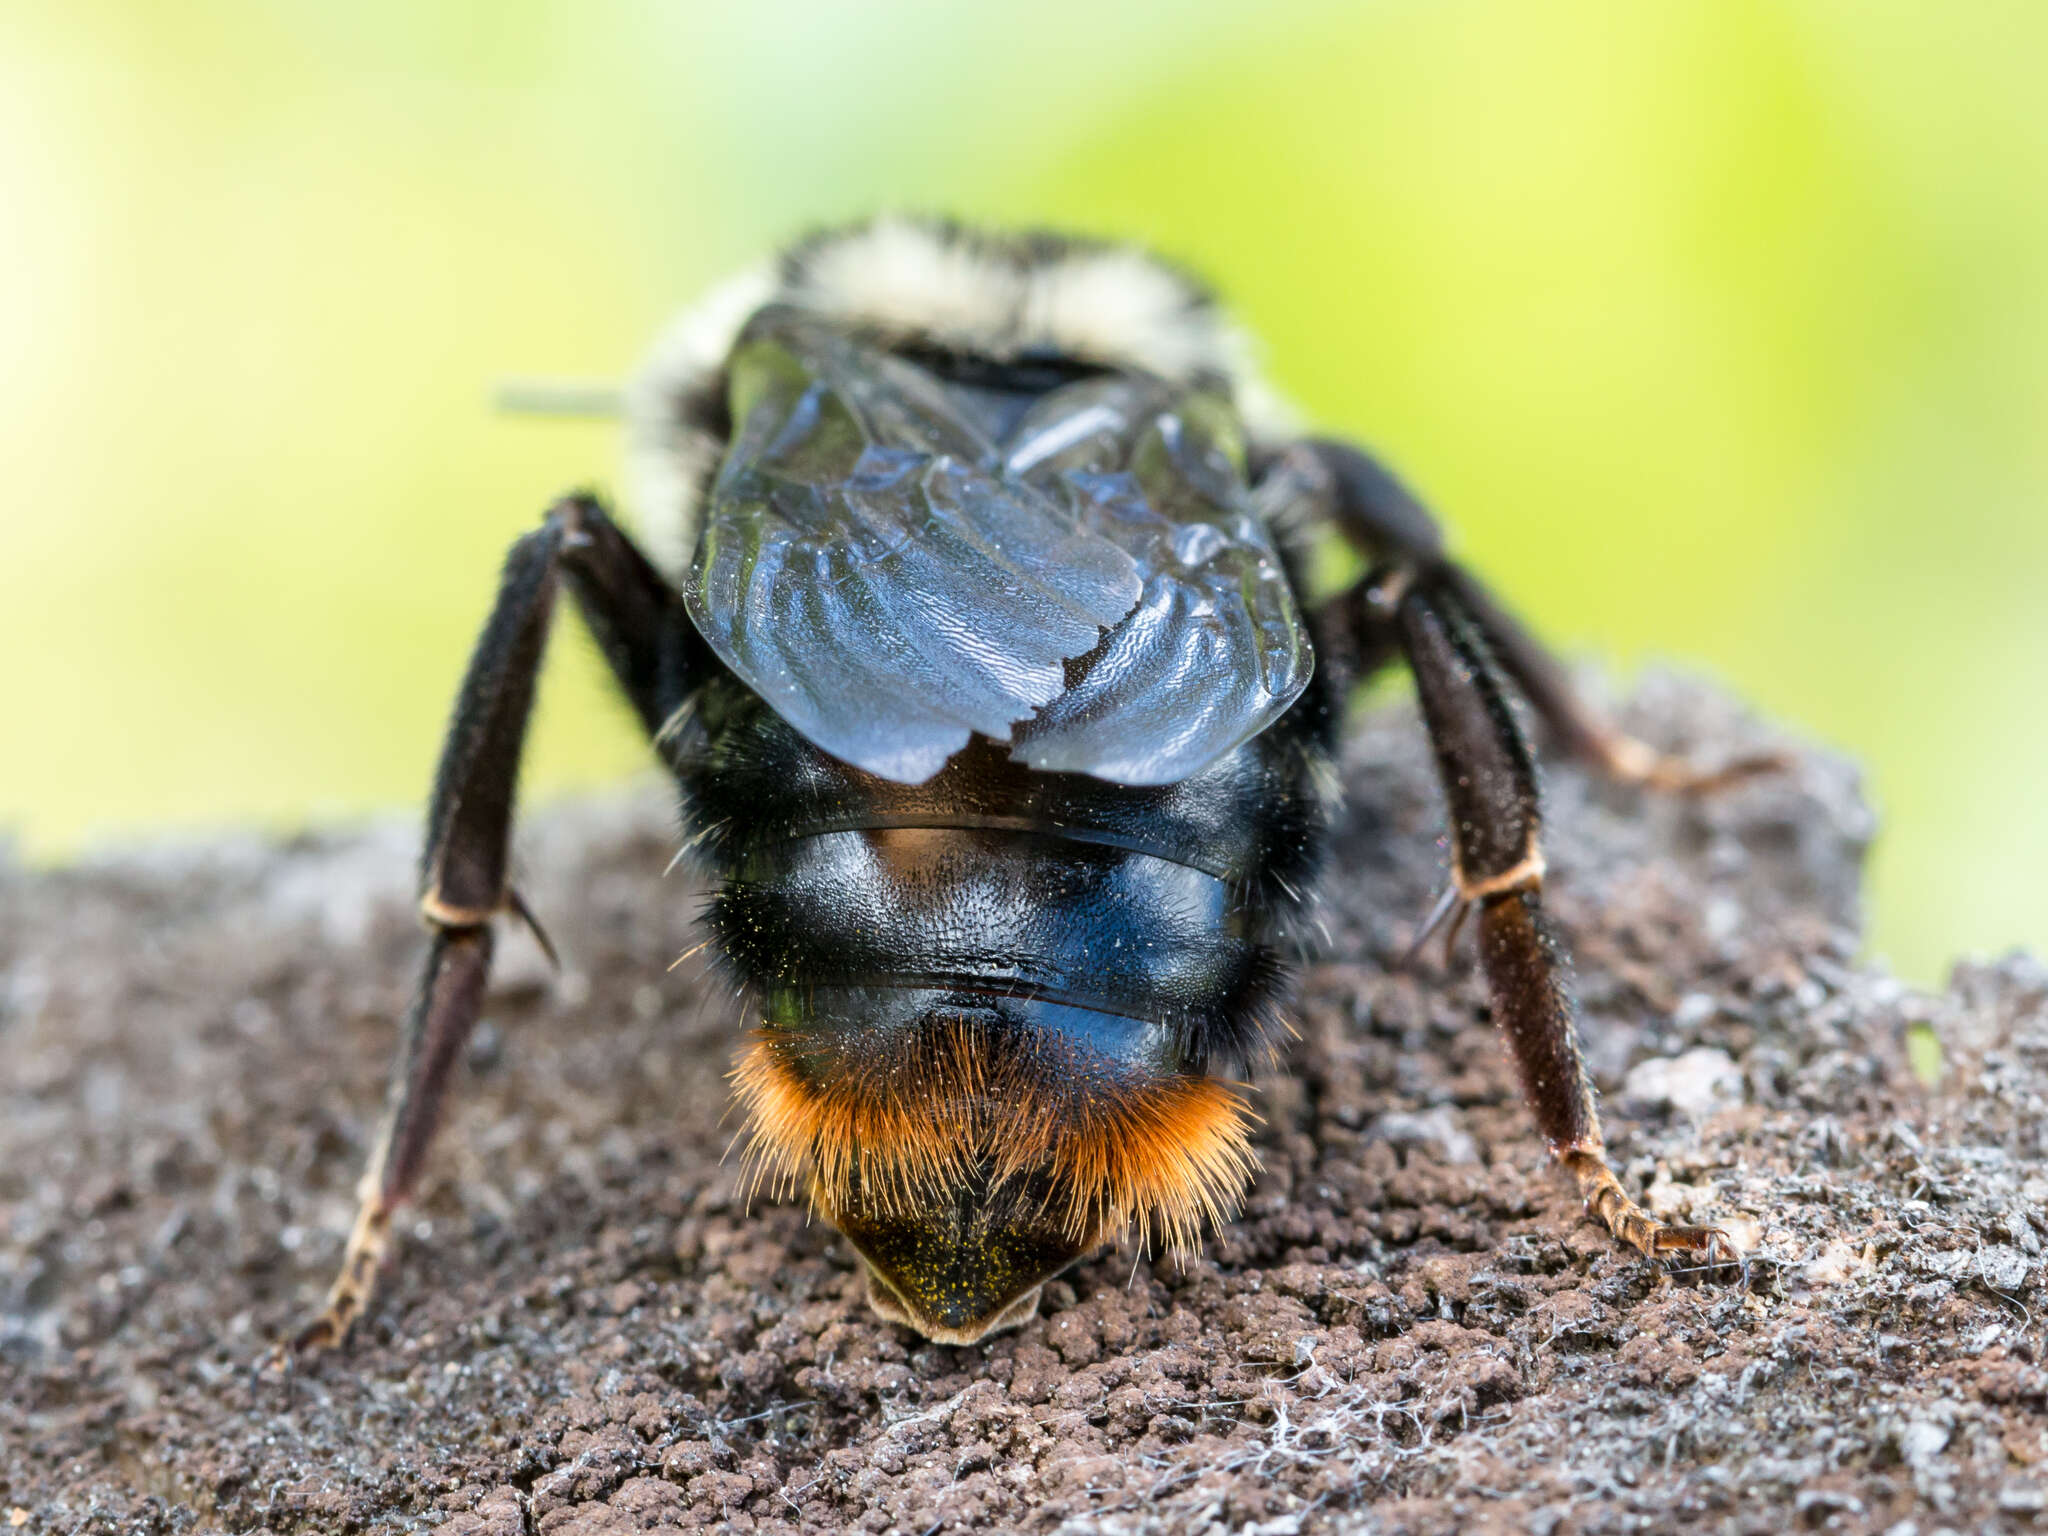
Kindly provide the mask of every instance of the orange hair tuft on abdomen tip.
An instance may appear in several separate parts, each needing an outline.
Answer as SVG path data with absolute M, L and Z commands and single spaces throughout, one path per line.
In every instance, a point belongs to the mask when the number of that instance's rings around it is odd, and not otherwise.
M 878 1211 L 909 1212 L 944 1199 L 963 1181 L 985 1177 L 992 1189 L 1036 1178 L 1064 1229 L 1078 1241 L 1106 1240 L 1130 1225 L 1172 1252 L 1191 1252 L 1205 1227 L 1229 1218 L 1258 1165 L 1249 1140 L 1252 1116 L 1235 1087 L 1202 1075 L 1145 1070 L 1110 1061 L 1058 1036 L 1016 1034 L 961 1017 L 935 1019 L 880 1051 L 851 1050 L 835 1035 L 771 1028 L 759 1032 L 731 1076 L 749 1118 L 746 1154 L 750 1182 L 791 1194 L 807 1176 L 812 1203 L 829 1219 L 854 1196 Z

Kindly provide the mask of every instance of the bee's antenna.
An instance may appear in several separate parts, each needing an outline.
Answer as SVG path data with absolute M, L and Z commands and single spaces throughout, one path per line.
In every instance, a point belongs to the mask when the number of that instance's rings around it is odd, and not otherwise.
M 601 381 L 515 377 L 499 380 L 493 389 L 492 404 L 496 412 L 512 415 L 534 415 L 577 418 L 610 419 L 623 415 L 623 389 L 617 384 Z

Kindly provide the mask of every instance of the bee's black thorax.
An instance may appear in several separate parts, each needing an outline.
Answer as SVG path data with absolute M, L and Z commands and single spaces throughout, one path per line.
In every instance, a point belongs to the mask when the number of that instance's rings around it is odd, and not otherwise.
M 701 862 L 718 883 L 707 919 L 718 951 L 773 1025 L 859 1027 L 847 1011 L 884 1021 L 962 1007 L 1013 1018 L 1084 1011 L 1152 1025 L 1178 1070 L 1240 1069 L 1267 1049 L 1321 851 L 1325 813 L 1317 778 L 1329 751 L 1330 709 L 1315 685 L 1279 722 L 1194 777 L 1168 786 L 1130 787 L 1076 774 L 1038 772 L 1012 760 L 1004 747 L 977 737 L 928 782 L 910 786 L 869 775 L 820 752 L 729 674 L 701 691 L 677 768 Z M 1105 1017 L 1101 1043 L 1132 1037 Z

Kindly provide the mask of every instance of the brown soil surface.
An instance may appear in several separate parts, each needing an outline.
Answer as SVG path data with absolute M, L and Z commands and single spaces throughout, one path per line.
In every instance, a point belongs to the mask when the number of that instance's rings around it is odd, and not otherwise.
M 483 1032 L 395 1270 L 351 1346 L 283 1381 L 252 1382 L 250 1365 L 317 1302 L 338 1253 L 393 1034 L 423 943 L 409 909 L 411 829 L 395 824 L 279 842 L 240 837 L 109 855 L 51 873 L 0 866 L 0 1532 L 411 1529 L 499 1536 L 718 1528 L 741 1531 L 1602 1531 L 1997 1530 L 2048 1522 L 2048 1378 L 2039 1323 L 2048 1201 L 2048 971 L 2024 957 L 1960 968 L 1946 996 L 1925 999 L 1856 964 L 1857 865 L 1873 826 L 1843 763 L 1809 755 L 1785 778 L 1686 803 L 1551 774 L 1552 909 L 1574 937 L 1586 1029 L 1617 1165 L 1660 1211 L 1725 1223 L 1754 1246 L 1746 1286 L 1659 1274 L 1580 1215 L 1516 1102 L 1469 958 L 1390 970 L 1441 878 L 1440 811 L 1411 714 L 1397 707 L 1364 723 L 1346 765 L 1352 799 L 1327 908 L 1329 958 L 1306 973 L 1292 1075 L 1264 1087 L 1264 1172 L 1243 1214 L 1185 1268 L 1111 1252 L 1050 1285 L 1042 1317 L 983 1348 L 934 1347 L 869 1315 L 847 1246 L 792 1206 L 742 1208 L 723 1082 L 737 1023 L 686 951 L 700 894 L 672 875 L 673 818 L 658 788 L 543 810 L 521 836 L 527 891 L 567 957 L 557 979 L 525 938 L 508 938 Z M 1657 678 L 1628 707 L 1646 735 L 1714 757 L 1758 742 L 1762 730 L 1714 693 Z

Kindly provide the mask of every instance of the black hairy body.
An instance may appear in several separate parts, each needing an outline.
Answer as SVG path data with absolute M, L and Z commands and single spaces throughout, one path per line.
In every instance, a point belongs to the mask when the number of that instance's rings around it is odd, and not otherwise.
M 1694 789 L 1761 764 L 1700 776 L 1619 733 L 1577 701 L 1558 666 L 1444 549 L 1430 516 L 1385 469 L 1354 447 L 1295 437 L 1242 364 L 1240 343 L 1205 291 L 1140 253 L 1099 243 L 882 220 L 803 243 L 679 328 L 636 397 L 635 434 L 666 570 L 647 558 L 592 497 L 570 497 L 513 550 L 457 705 L 435 786 L 421 885 L 433 940 L 342 1275 L 301 1344 L 337 1341 L 364 1306 L 395 1208 L 413 1190 L 455 1060 L 480 1008 L 496 913 L 527 914 L 506 874 L 516 768 L 555 593 L 565 583 L 679 787 L 690 852 L 713 881 L 707 943 L 744 1002 L 735 1084 L 758 1180 L 804 1196 L 861 1254 L 876 1309 L 938 1340 L 965 1344 L 1031 1316 L 1044 1281 L 1119 1236 L 1185 1251 L 1235 1206 L 1257 1165 L 1244 1078 L 1279 1061 L 1290 970 L 1308 930 L 1331 817 L 1336 702 L 1357 674 L 1400 656 L 1414 673 L 1449 807 L 1450 885 L 1439 915 L 1473 916 L 1498 1018 L 1537 1124 L 1597 1216 L 1645 1255 L 1727 1256 L 1721 1233 L 1654 1221 L 1607 1168 L 1557 936 L 1540 907 L 1544 865 L 1535 761 L 1507 698 L 1519 688 L 1560 744 L 1627 780 Z M 1344 540 L 1366 560 L 1366 578 L 1316 609 L 1302 601 L 1301 552 L 1318 536 Z

